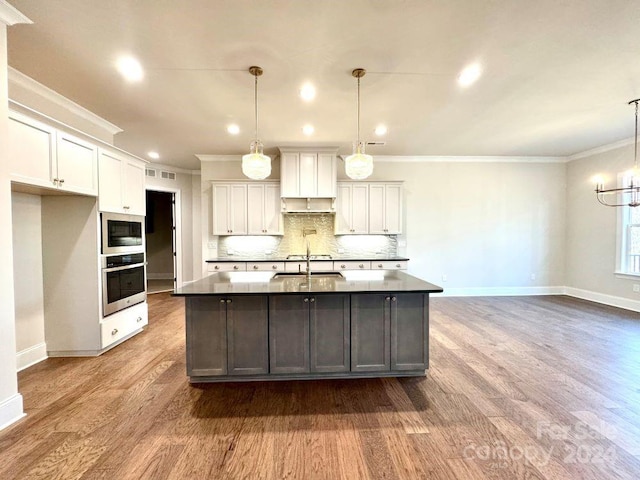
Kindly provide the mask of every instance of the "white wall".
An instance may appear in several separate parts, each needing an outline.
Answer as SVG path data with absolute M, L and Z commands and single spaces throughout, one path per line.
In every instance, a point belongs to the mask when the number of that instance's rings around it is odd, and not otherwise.
M 13 238 L 14 281 L 15 291 L 15 312 L 17 365 L 18 371 L 47 357 L 45 340 L 44 313 L 43 271 L 42 258 L 42 230 L 41 223 L 42 205 L 41 196 L 12 192 Z
M 612 187 L 616 184 L 618 174 L 628 170 L 633 166 L 633 144 L 624 147 L 576 159 L 568 163 L 567 174 L 567 286 L 584 292 L 596 292 L 601 295 L 606 295 L 638 301 L 640 296 L 632 290 L 632 283 L 640 283 L 640 279 L 618 278 L 614 272 L 616 268 L 616 243 L 617 217 L 619 209 L 602 206 L 595 198 L 593 176 L 602 175 L 606 180 L 604 185 Z
M 470 161 L 445 162 L 385 161 L 378 157 L 371 180 L 404 181 L 404 233 L 399 238 L 399 253 L 410 257 L 409 273 L 443 286 L 447 294 L 473 294 L 511 291 L 515 293 L 533 293 L 544 287 L 565 285 L 565 198 L 566 164 L 559 162 L 539 162 L 509 159 L 499 162 Z M 228 161 L 202 162 L 202 226 L 203 261 L 217 255 L 217 251 L 208 248 L 208 243 L 214 239 L 211 235 L 211 180 L 230 179 L 243 179 L 239 157 L 229 157 Z M 279 162 L 273 161 L 272 179 L 279 179 Z M 345 179 L 343 162 L 339 161 L 339 179 Z
M 7 58 L 6 27 L 4 22 L 0 21 L 0 226 L 0 261 L 0 317 L 0 429 L 23 416 L 23 408 L 22 397 L 18 392 L 16 369 L 16 355 L 13 270 L 12 239 L 11 229 L 6 227 L 11 225 L 11 195 L 6 146 L 8 142 L 7 73 Z M 0 5 L 0 14 L 8 7 Z

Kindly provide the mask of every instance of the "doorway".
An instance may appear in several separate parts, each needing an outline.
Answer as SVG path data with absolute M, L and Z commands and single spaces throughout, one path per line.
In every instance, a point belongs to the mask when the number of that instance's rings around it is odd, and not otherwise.
M 146 199 L 145 249 L 147 266 L 147 293 L 150 294 L 171 291 L 178 285 L 179 278 L 179 235 L 178 223 L 179 211 L 176 204 L 179 198 L 179 192 L 155 190 L 146 190 Z

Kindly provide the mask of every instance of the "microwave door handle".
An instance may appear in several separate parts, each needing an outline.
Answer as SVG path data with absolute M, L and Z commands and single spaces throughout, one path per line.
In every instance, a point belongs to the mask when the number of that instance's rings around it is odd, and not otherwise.
M 120 271 L 133 268 L 144 267 L 145 263 L 139 263 L 135 264 L 122 266 L 105 268 L 103 270 L 108 273 L 113 272 Z

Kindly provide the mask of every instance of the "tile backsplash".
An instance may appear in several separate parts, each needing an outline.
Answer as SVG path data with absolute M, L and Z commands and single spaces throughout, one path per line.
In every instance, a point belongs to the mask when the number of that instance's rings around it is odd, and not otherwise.
M 397 255 L 397 241 L 396 236 L 375 235 L 350 235 L 338 236 L 334 235 L 334 214 L 305 214 L 287 214 L 283 216 L 284 236 L 240 236 L 218 237 L 217 257 L 221 258 L 230 257 L 241 259 L 257 259 L 277 257 L 285 257 L 289 255 L 306 253 L 306 241 L 309 240 L 311 253 L 315 255 L 327 254 L 336 257 L 369 257 L 378 256 L 393 257 Z M 316 232 L 303 237 L 303 230 L 312 230 Z

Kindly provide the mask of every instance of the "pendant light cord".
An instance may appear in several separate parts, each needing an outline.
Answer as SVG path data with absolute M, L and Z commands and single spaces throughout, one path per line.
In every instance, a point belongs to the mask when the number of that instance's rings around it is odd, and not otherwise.
M 255 139 L 258 140 L 258 88 L 257 90 L 258 76 L 254 74 L 254 81 L 255 79 L 254 86 L 255 86 L 254 91 L 255 116 Z
M 360 153 L 360 76 L 358 76 L 357 79 L 357 148 L 357 152 Z

